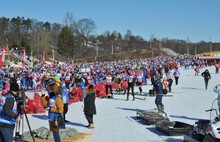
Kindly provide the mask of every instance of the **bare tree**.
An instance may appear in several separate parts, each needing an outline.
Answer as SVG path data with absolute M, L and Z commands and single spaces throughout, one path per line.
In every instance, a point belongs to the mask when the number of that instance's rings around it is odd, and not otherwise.
M 127 32 L 125 36 L 126 44 L 127 42 L 127 48 L 129 52 L 131 48 L 129 44 L 129 43 L 131 36 L 132 35 L 131 30 L 127 30 Z
M 33 51 L 34 55 L 36 55 L 39 60 L 42 56 L 43 50 L 46 48 L 44 47 L 49 45 L 47 44 L 48 38 L 48 33 L 46 33 L 44 29 L 43 30 L 44 24 L 43 22 L 39 22 L 36 20 L 34 21 L 33 22 L 33 27 L 32 32 L 30 36 L 30 40 L 31 50 Z
M 83 50 L 83 54 L 84 60 L 86 55 L 88 44 L 88 39 L 90 35 L 91 34 L 95 31 L 96 27 L 96 26 L 95 22 L 91 19 L 80 19 L 77 24 L 77 30 L 82 40 Z

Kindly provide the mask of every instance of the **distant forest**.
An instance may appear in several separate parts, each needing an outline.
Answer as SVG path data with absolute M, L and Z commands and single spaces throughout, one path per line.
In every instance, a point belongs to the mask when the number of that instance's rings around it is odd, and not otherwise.
M 53 49 L 55 53 L 61 55 L 66 61 L 71 60 L 97 56 L 137 50 L 146 49 L 169 48 L 180 54 L 198 54 L 202 52 L 212 51 L 216 51 L 220 50 L 220 43 L 214 43 L 202 41 L 195 43 L 191 42 L 190 39 L 185 40 L 177 39 L 171 39 L 167 38 L 159 39 L 152 35 L 149 41 L 144 40 L 141 36 L 133 36 L 131 30 L 127 30 L 126 34 L 124 35 L 116 31 L 103 31 L 103 34 L 99 35 L 95 35 L 96 25 L 94 20 L 88 18 L 80 19 L 76 22 L 71 14 L 67 13 L 65 18 L 63 24 L 57 23 L 42 22 L 35 19 L 31 19 L 22 17 L 9 18 L 3 17 L 0 18 L 0 46 L 8 45 L 10 49 L 21 51 L 26 47 L 26 51 L 30 56 L 31 52 L 36 58 L 41 59 L 43 53 L 45 50 L 45 56 L 51 55 Z

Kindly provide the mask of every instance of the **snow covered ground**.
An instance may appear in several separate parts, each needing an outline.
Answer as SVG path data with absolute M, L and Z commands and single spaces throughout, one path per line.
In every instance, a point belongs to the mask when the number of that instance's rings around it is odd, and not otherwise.
M 157 130 L 153 124 L 149 126 L 139 122 L 136 116 L 136 109 L 142 109 L 144 110 L 157 108 L 154 103 L 155 97 L 146 97 L 146 100 L 138 100 L 132 101 L 132 95 L 129 101 L 125 101 L 127 95 L 114 95 L 114 99 L 96 99 L 97 115 L 94 116 L 95 129 L 86 129 L 87 122 L 83 113 L 83 103 L 81 102 L 75 103 L 69 106 L 69 110 L 66 117 L 70 122 L 67 123 L 67 127 L 72 127 L 81 132 L 87 133 L 91 133 L 92 137 L 84 141 L 87 142 L 161 142 L 178 142 L 183 141 L 183 136 L 168 136 Z M 207 90 L 205 88 L 203 77 L 200 75 L 195 77 L 193 69 L 185 70 L 184 68 L 180 68 L 181 76 L 179 80 L 179 85 L 175 85 L 174 82 L 172 88 L 173 91 L 169 94 L 174 96 L 172 97 L 163 97 L 163 103 L 165 107 L 165 111 L 169 117 L 170 121 L 179 121 L 191 124 L 194 124 L 196 120 L 201 119 L 209 119 L 209 112 L 205 112 L 205 110 L 210 109 L 212 104 L 212 101 L 217 98 L 217 94 L 212 91 L 215 85 L 220 83 L 220 74 L 215 74 L 215 67 L 208 67 L 212 77 Z M 28 115 L 29 121 L 32 129 L 38 128 L 42 126 L 48 127 L 47 113 L 43 114 L 36 114 Z M 151 85 L 147 85 L 143 87 L 144 92 L 149 92 L 147 91 L 153 87 Z M 33 93 L 27 91 L 27 95 L 31 97 Z M 27 126 L 25 123 L 25 131 L 29 131 Z M 206 69 L 201 69 L 200 73 L 205 70 Z M 139 88 L 135 88 L 136 93 Z M 137 97 L 145 98 L 141 96 Z

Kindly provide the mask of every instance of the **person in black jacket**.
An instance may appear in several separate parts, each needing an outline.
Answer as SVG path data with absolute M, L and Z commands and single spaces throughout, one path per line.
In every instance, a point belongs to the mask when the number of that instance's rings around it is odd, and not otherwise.
M 88 91 L 84 100 L 84 110 L 85 116 L 89 124 L 88 123 L 87 128 L 91 129 L 94 128 L 95 128 L 95 126 L 93 122 L 93 115 L 96 114 L 95 98 L 95 91 L 93 87 L 93 85 L 90 85 L 88 89 Z
M 210 73 L 208 69 L 207 69 L 201 74 L 204 78 L 205 86 L 206 90 L 208 87 L 208 82 L 210 78 L 211 80 L 211 76 Z
M 10 91 L 5 94 L 4 96 L 0 96 L 0 142 L 12 142 L 13 140 L 13 133 L 15 126 L 16 123 L 20 121 L 23 117 L 23 116 L 22 102 L 19 102 L 18 94 L 19 90 L 19 86 L 15 81 L 10 83 Z
M 133 98 L 133 102 L 135 100 L 134 87 L 135 80 L 136 80 L 132 74 L 128 72 L 128 84 L 127 93 L 127 97 L 126 101 L 130 100 L 129 99 L 129 94 L 130 90 L 131 90 Z

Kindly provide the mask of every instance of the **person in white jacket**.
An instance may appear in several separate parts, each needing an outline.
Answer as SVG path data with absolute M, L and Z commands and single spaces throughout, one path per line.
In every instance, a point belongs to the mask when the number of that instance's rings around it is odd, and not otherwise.
M 220 115 L 220 84 L 219 84 L 215 86 L 213 90 L 214 92 L 218 94 L 218 101 L 219 113 Z

